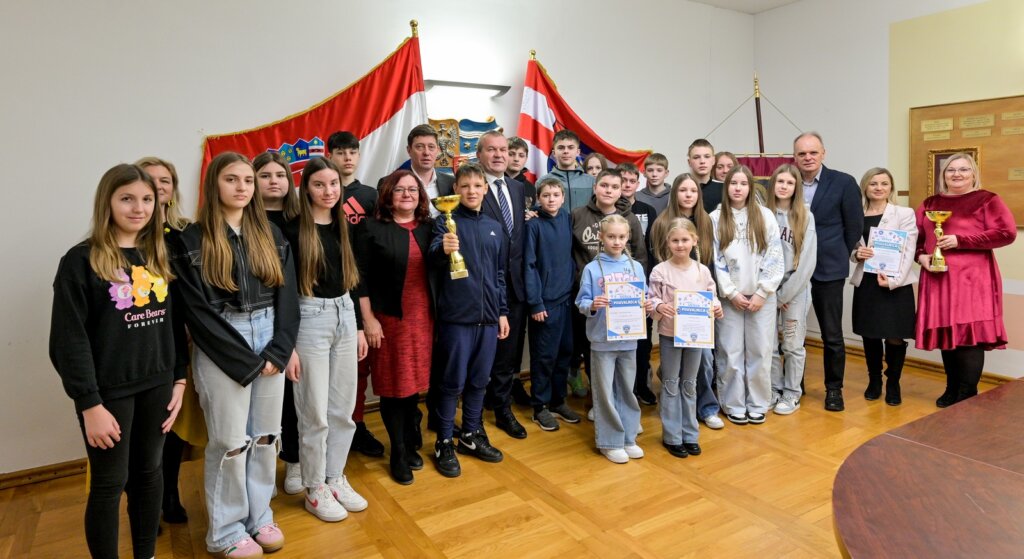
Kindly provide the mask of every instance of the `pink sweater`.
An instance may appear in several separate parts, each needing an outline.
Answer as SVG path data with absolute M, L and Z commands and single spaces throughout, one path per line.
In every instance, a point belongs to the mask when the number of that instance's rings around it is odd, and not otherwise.
M 674 304 L 676 290 L 696 291 L 712 291 L 714 303 L 718 303 L 716 285 L 708 268 L 693 259 L 689 268 L 685 269 L 675 265 L 670 260 L 660 263 L 654 267 L 650 277 L 648 293 L 648 299 L 653 303 L 655 310 L 650 315 L 655 318 L 659 318 L 658 325 L 659 334 L 670 337 L 674 336 L 674 323 L 670 320 L 665 320 L 656 310 L 658 305 L 662 303 Z

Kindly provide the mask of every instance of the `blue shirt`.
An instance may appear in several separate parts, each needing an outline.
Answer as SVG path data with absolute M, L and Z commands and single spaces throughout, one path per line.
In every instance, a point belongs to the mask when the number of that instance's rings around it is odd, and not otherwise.
M 822 170 L 820 167 L 819 171 L 811 182 L 803 182 L 805 205 L 810 206 L 817 189 Z

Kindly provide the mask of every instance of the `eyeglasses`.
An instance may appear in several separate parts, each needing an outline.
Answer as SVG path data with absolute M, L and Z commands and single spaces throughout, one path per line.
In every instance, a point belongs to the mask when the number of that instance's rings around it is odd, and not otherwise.
M 414 195 L 418 194 L 418 188 L 395 188 L 393 190 L 394 194 L 399 196 L 407 194 Z
M 946 168 L 945 172 L 952 175 L 958 173 L 962 175 L 966 175 L 972 173 L 974 169 L 966 167 L 960 168 Z

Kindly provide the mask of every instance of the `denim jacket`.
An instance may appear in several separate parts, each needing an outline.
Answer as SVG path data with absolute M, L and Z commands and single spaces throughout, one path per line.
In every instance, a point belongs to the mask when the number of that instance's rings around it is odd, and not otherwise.
M 242 239 L 225 225 L 234 256 L 233 276 L 239 290 L 232 292 L 210 285 L 203 281 L 201 252 L 202 230 L 198 224 L 191 224 L 182 231 L 172 252 L 172 267 L 178 281 L 172 282 L 176 300 L 180 303 L 193 342 L 209 356 L 213 362 L 229 376 L 245 387 L 257 377 L 268 361 L 284 371 L 294 348 L 299 322 L 298 300 L 294 267 L 290 247 L 280 230 L 270 223 L 286 284 L 281 287 L 268 287 L 251 272 Z M 246 340 L 221 316 L 223 312 L 252 312 L 267 308 L 274 308 L 274 332 L 270 343 L 259 354 L 255 353 Z

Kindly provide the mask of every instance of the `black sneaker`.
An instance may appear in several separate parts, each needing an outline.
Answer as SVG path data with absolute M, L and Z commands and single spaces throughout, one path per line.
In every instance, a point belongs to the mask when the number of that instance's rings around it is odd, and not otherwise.
M 532 419 L 544 431 L 555 431 L 559 429 L 559 425 L 557 421 L 550 411 L 547 409 L 542 408 L 541 410 L 534 412 Z
M 684 445 L 678 444 L 668 444 L 663 441 L 663 445 L 668 451 L 671 455 L 680 458 L 687 458 L 689 454 Z
M 683 447 L 686 449 L 687 453 L 694 456 L 699 456 L 702 452 L 702 450 L 698 443 L 683 443 Z
M 636 392 L 636 396 L 639 403 L 648 406 L 653 406 L 657 404 L 657 399 L 655 394 L 646 386 L 641 386 Z
M 843 397 L 841 389 L 826 389 L 826 396 L 824 404 L 824 409 L 827 411 L 831 411 L 835 412 L 842 411 L 845 409 Z
M 502 452 L 491 445 L 486 434 L 483 430 L 478 430 L 473 432 L 464 432 L 457 445 L 457 451 L 462 454 L 466 454 L 474 456 L 483 461 L 493 463 L 501 462 L 503 458 Z
M 748 411 L 747 416 L 748 422 L 751 424 L 761 424 L 765 423 L 766 418 L 766 414 L 754 413 L 749 413 Z
M 739 425 L 743 425 L 748 423 L 748 418 L 746 414 L 730 414 L 726 415 L 727 419 L 734 424 Z
M 459 477 L 461 473 L 461 468 L 455 452 L 455 447 L 452 439 L 446 439 L 444 440 L 438 440 L 435 444 L 433 459 L 440 474 L 446 477 L 452 478 Z
M 565 402 L 548 409 L 554 417 L 570 424 L 575 424 L 581 422 L 581 417 L 572 410 Z
M 374 437 L 372 433 L 368 430 L 363 422 L 356 423 L 357 428 L 353 438 L 351 450 L 357 451 L 369 457 L 383 457 L 385 450 L 384 445 Z
M 528 436 L 525 429 L 518 421 L 511 409 L 507 407 L 503 407 L 495 410 L 495 423 L 498 428 L 504 431 L 511 437 L 518 439 L 524 439 Z
M 517 405 L 526 407 L 531 405 L 531 398 L 529 394 L 526 390 L 521 379 L 515 378 L 512 385 L 511 394 L 513 402 Z

